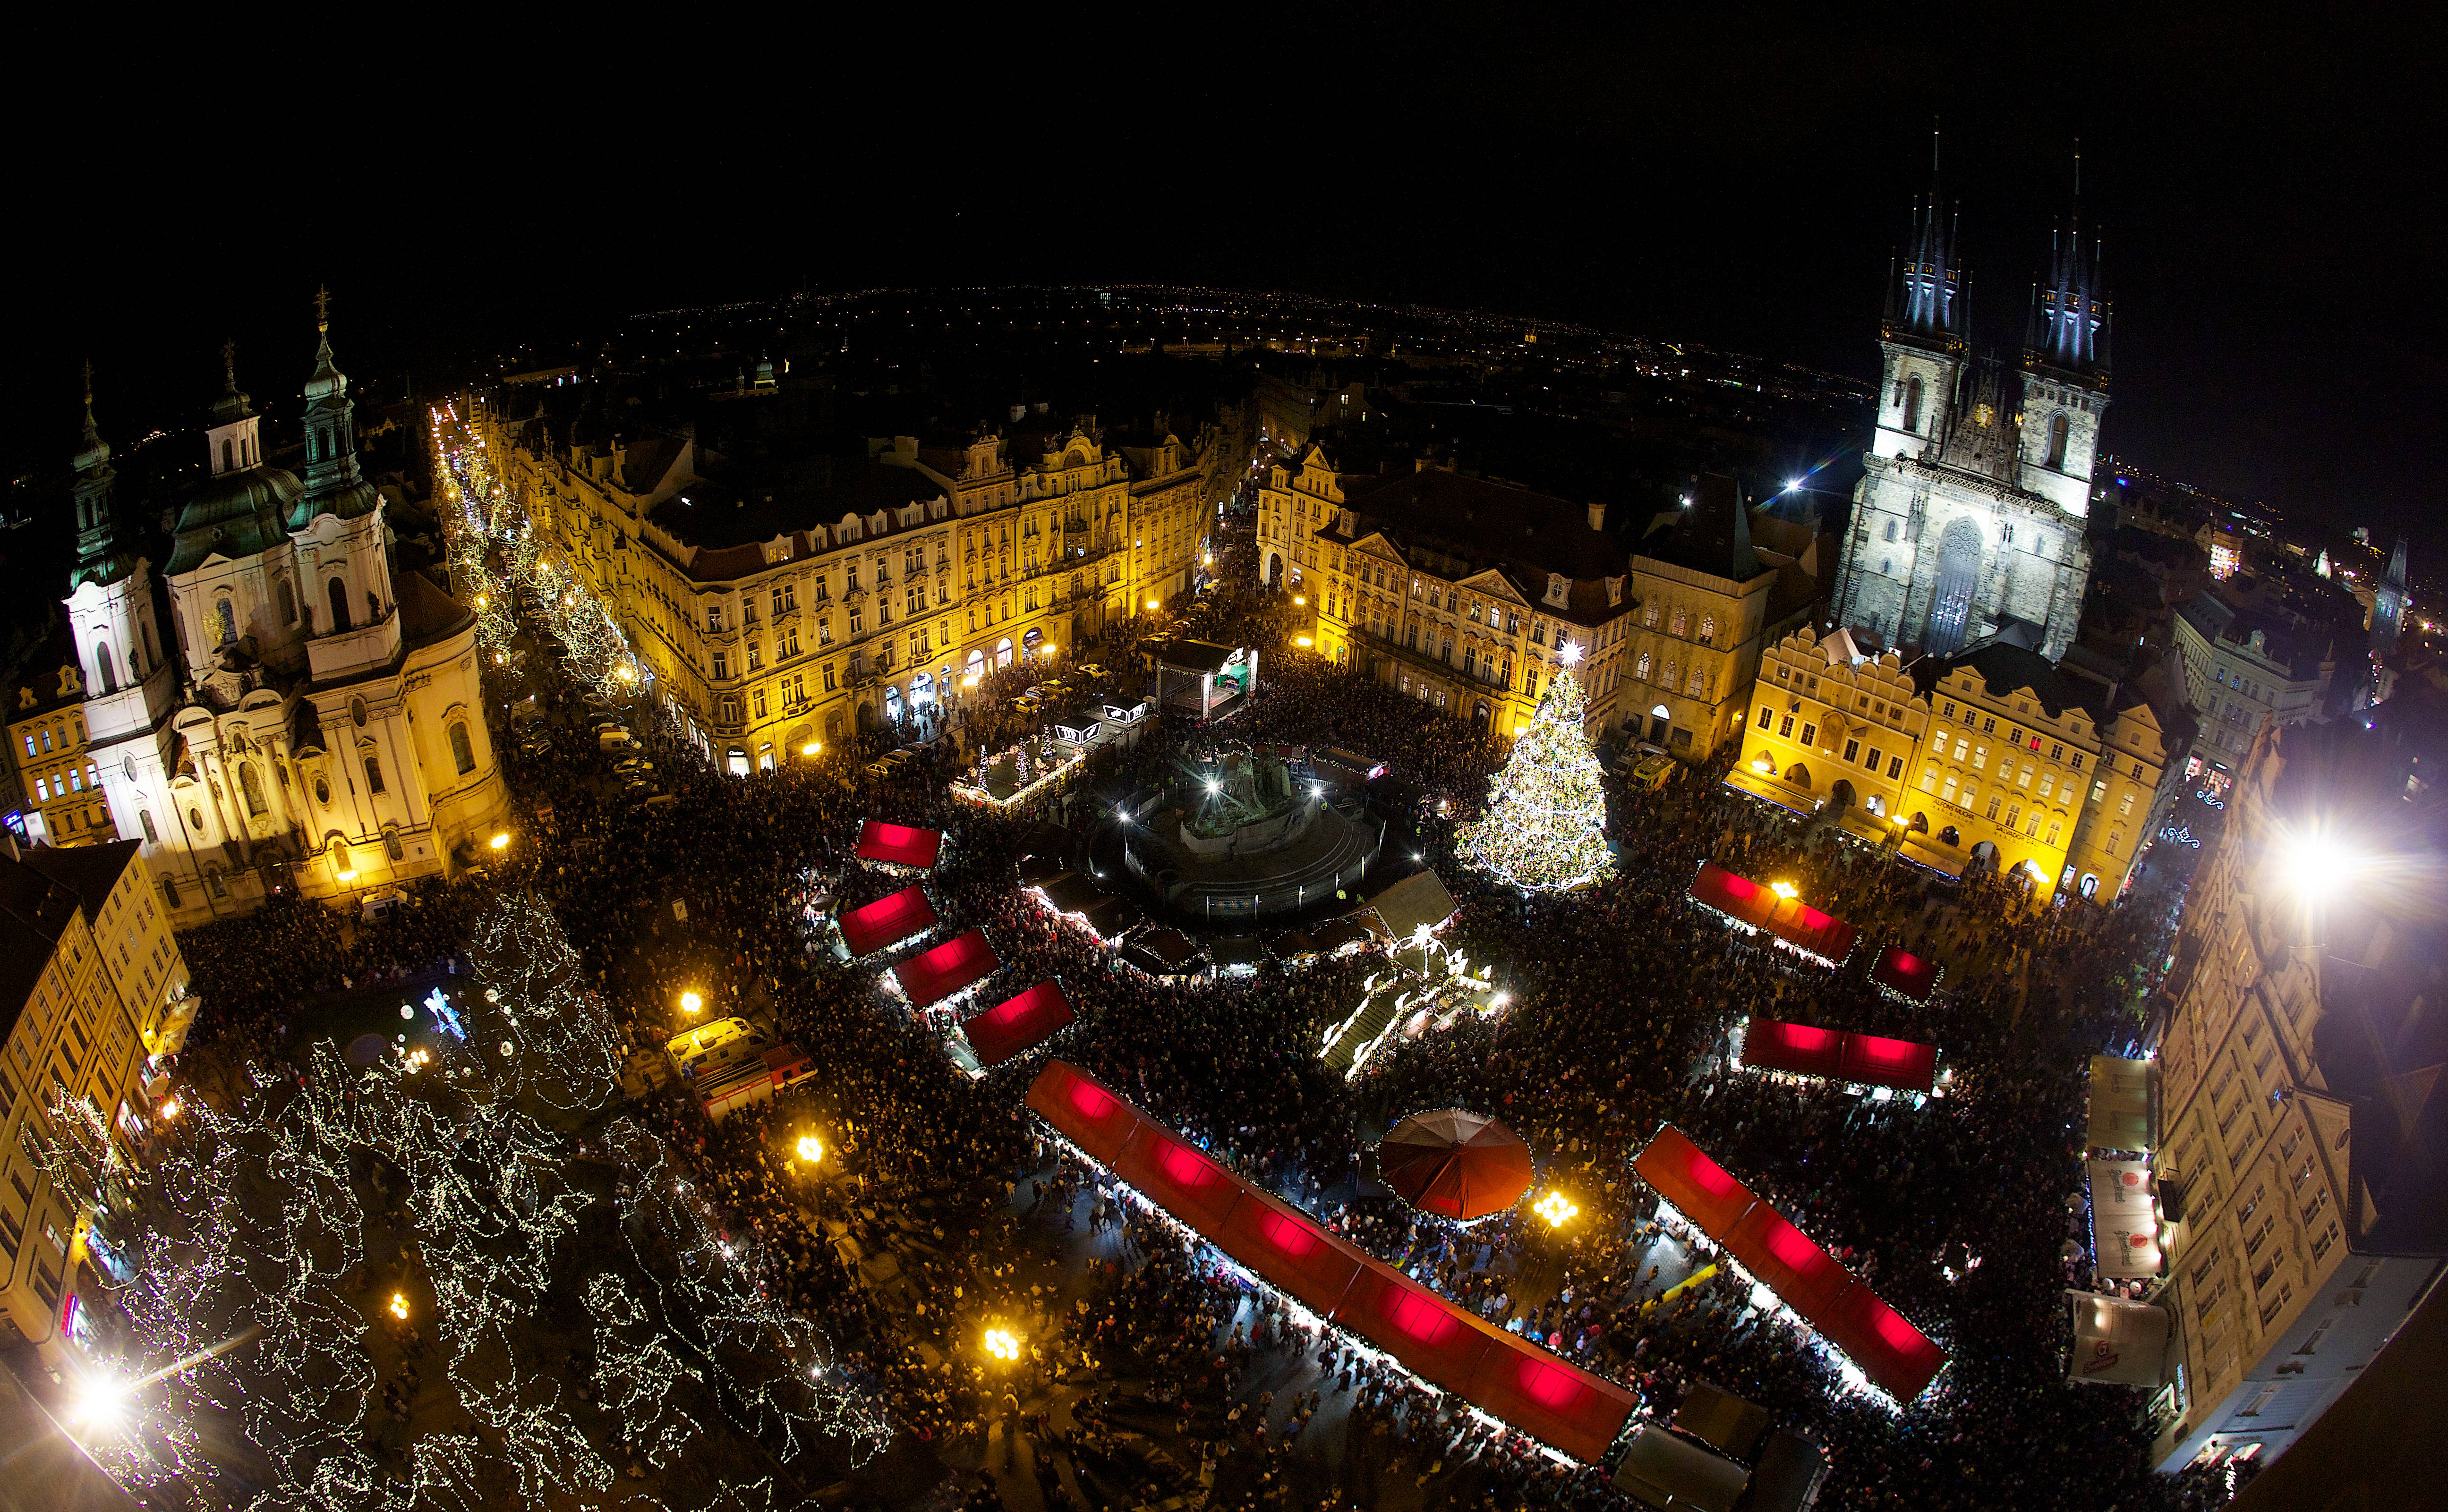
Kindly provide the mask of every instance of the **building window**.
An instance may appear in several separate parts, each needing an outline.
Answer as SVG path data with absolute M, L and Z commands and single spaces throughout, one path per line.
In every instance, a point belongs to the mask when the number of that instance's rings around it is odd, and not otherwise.
M 235 642 L 238 637 L 234 603 L 230 598 L 223 596 L 216 600 L 215 609 L 219 629 L 219 644 L 225 646 Z
M 1919 433 L 1923 390 L 1922 377 L 1916 374 L 1908 377 L 1904 386 L 1903 429 L 1908 432 Z
M 404 861 L 405 853 L 397 825 L 386 825 L 383 832 L 386 852 L 390 861 L 396 863 Z
M 253 762 L 240 762 L 239 767 L 240 786 L 249 817 L 261 817 L 266 812 L 266 804 L 259 776 Z
M 2070 427 L 2067 417 L 2061 413 L 2053 418 L 2050 424 L 2045 465 L 2051 468 L 2062 470 L 2066 465 Z
M 370 755 L 362 758 L 370 795 L 378 795 L 386 792 L 379 757 Z
M 465 721 L 454 721 L 449 727 L 449 739 L 456 772 L 463 775 L 472 773 L 475 763 L 469 729 Z
M 149 809 L 140 810 L 140 821 L 146 842 L 155 845 L 160 843 L 155 822 Z

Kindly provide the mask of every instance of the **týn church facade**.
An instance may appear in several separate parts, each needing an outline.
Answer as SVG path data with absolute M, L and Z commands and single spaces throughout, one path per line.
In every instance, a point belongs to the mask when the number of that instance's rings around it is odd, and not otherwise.
M 1934 193 L 1916 214 L 1909 256 L 1891 278 L 1882 334 L 1884 361 L 1874 436 L 1859 488 L 1831 616 L 1835 624 L 1869 632 L 1880 644 L 1947 656 L 2007 630 L 2055 662 L 2074 641 L 2092 565 L 2085 536 L 2099 429 L 2109 399 L 2110 306 L 2099 285 L 2099 243 L 2081 235 L 2078 213 L 2058 234 L 2046 287 L 2035 287 L 2019 369 L 1970 349 L 1968 278 L 1960 264 L 1952 217 Z
M 507 793 L 482 710 L 473 615 L 421 571 L 395 571 L 379 492 L 359 473 L 347 378 L 336 369 L 324 322 L 304 398 L 304 476 L 266 464 L 257 412 L 230 368 L 206 427 L 209 474 L 181 501 L 161 597 L 148 561 L 123 546 L 108 456 L 88 403 L 74 488 L 79 553 L 66 602 L 85 682 L 88 749 L 124 836 L 137 839 L 175 923 L 182 927 L 254 908 L 281 888 L 333 900 L 453 870 L 477 856 L 507 815 Z

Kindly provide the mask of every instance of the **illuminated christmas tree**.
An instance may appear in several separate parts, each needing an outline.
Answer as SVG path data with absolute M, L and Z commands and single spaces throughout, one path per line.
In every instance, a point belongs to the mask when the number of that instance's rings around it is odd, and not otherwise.
M 1599 765 L 1583 728 L 1584 699 L 1578 678 L 1561 670 L 1553 679 L 1528 727 L 1519 735 L 1506 766 L 1492 779 L 1489 806 L 1483 817 L 1463 827 L 1458 837 L 1463 853 L 1499 877 L 1524 890 L 1564 890 L 1587 885 L 1602 877 L 1611 866 L 1611 854 L 1602 833 L 1605 814 Z M 1563 657 L 1569 667 L 1578 648 L 1567 646 Z

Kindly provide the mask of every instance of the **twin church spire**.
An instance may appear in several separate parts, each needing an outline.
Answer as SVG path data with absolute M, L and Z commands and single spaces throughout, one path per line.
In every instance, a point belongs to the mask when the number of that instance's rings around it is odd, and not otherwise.
M 2056 228 L 2045 285 L 2036 282 L 2023 342 L 2023 366 L 2106 388 L 2112 309 L 2101 275 L 2102 242 L 2096 230 L 2086 236 L 2081 220 L 2079 144 L 2075 154 L 2075 196 L 2071 212 Z M 1945 198 L 1940 169 L 1938 131 L 1932 130 L 1932 185 L 1926 197 L 1915 201 L 1906 255 L 1891 265 L 1883 324 L 1884 335 L 1959 354 L 1970 343 L 1969 276 L 1960 252 L 1959 210 Z

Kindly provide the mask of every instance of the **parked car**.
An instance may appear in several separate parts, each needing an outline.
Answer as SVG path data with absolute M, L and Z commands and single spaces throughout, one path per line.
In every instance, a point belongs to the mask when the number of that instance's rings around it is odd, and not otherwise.
M 616 725 L 610 728 L 598 731 L 597 736 L 600 752 L 622 751 L 634 748 L 635 742 L 625 728 Z
M 613 769 L 617 774 L 626 776 L 641 776 L 654 771 L 655 767 L 651 761 L 640 756 L 630 756 L 616 762 Z
M 1075 669 L 1079 675 L 1094 679 L 1101 679 L 1109 677 L 1110 673 L 1099 664 L 1091 662 L 1081 664 Z
M 894 750 L 868 763 L 866 770 L 870 776 L 886 779 L 898 775 L 907 765 L 909 758 L 902 752 Z

